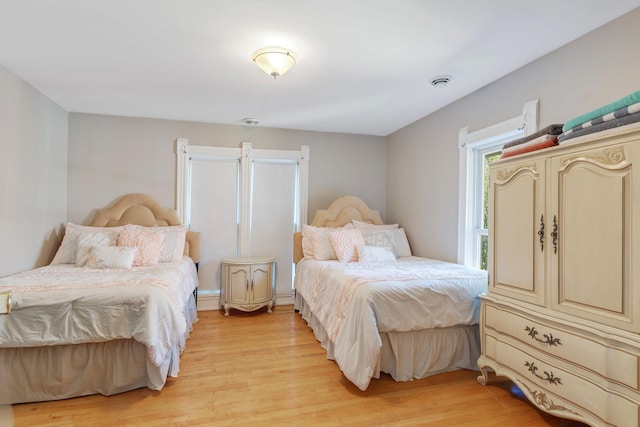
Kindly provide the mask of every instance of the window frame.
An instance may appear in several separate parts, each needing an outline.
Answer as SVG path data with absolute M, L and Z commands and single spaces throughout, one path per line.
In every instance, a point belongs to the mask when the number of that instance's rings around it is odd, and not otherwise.
M 483 189 L 483 174 L 484 155 L 489 152 L 500 150 L 504 144 L 516 138 L 532 134 L 537 131 L 539 99 L 535 99 L 524 104 L 521 114 L 505 121 L 469 133 L 468 126 L 460 129 L 458 137 L 460 151 L 459 162 L 459 172 L 458 247 L 457 262 L 466 266 L 480 268 L 480 249 L 479 240 L 483 234 L 482 221 L 482 211 Z
M 256 163 L 277 163 L 294 165 L 296 169 L 294 187 L 295 193 L 293 222 L 291 232 L 300 231 L 308 216 L 309 146 L 301 146 L 299 150 L 261 149 L 252 148 L 251 142 L 242 142 L 240 148 L 190 145 L 187 138 L 177 138 L 176 143 L 176 201 L 177 211 L 182 223 L 191 228 L 191 196 L 193 159 L 223 162 L 235 162 L 239 168 L 236 184 L 237 200 L 236 213 L 237 240 L 236 257 L 251 257 L 252 213 L 254 199 L 253 188 Z M 219 306 L 220 289 L 201 289 L 196 292 L 204 298 L 198 300 L 199 308 L 206 309 Z M 291 292 L 276 294 L 276 304 L 293 304 L 294 300 L 293 276 L 294 268 L 293 260 L 291 257 Z M 289 260 L 279 258 L 280 268 L 287 268 L 286 264 Z M 278 288 L 276 282 L 276 293 Z

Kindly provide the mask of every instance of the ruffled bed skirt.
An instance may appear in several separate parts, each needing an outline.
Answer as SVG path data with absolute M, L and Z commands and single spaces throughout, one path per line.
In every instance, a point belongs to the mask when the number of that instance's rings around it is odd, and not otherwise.
M 188 332 L 177 340 L 176 345 L 160 365 L 156 366 L 147 356 L 147 348 L 142 344 L 132 339 L 125 339 L 103 342 L 38 347 L 0 348 L 0 404 L 7 404 L 55 400 L 95 394 L 111 395 L 143 387 L 155 390 L 162 389 L 168 376 L 175 377 L 179 374 L 180 356 L 193 325 L 197 320 L 197 312 L 193 295 L 184 310 Z
M 396 381 L 408 381 L 458 369 L 478 370 L 477 361 L 481 354 L 480 347 L 479 329 L 478 325 L 461 325 L 452 327 L 403 332 L 386 332 L 380 333 L 382 345 L 377 367 L 374 371 L 373 378 L 380 378 L 380 372 L 388 373 Z M 334 361 L 334 343 L 330 340 L 326 331 L 311 311 L 309 307 L 301 296 L 297 293 L 295 301 L 295 308 L 312 329 L 316 338 L 327 352 L 327 358 Z

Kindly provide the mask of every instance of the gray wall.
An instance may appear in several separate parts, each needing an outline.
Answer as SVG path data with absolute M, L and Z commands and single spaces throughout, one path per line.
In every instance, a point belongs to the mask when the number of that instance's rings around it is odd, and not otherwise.
M 64 110 L 5 68 L 0 65 L 0 277 L 9 274 L 43 265 L 49 262 L 59 244 L 59 235 L 66 218 L 67 158 L 67 133 L 68 115 Z
M 640 8 L 635 10 L 448 106 L 388 136 L 386 213 L 388 222 L 397 222 L 406 228 L 411 245 L 416 255 L 455 261 L 457 256 L 458 168 L 458 131 L 468 125 L 471 132 L 521 114 L 523 104 L 532 99 L 540 98 L 539 128 L 554 123 L 563 123 L 571 118 L 613 101 L 639 89 L 640 51 L 636 46 L 640 36 Z
M 455 261 L 457 252 L 458 167 L 457 134 L 465 125 L 472 131 L 518 115 L 525 101 L 540 98 L 540 126 L 569 119 L 639 89 L 637 75 L 640 65 L 640 50 L 633 45 L 640 37 L 640 8 L 603 27 L 385 138 L 368 136 L 295 131 L 163 120 L 143 119 L 68 113 L 5 68 L 0 67 L 0 276 L 45 264 L 50 260 L 57 246 L 62 225 L 67 221 L 85 223 L 93 217 L 94 208 L 107 205 L 125 193 L 142 192 L 150 194 L 167 206 L 175 206 L 175 138 L 186 137 L 195 145 L 239 146 L 241 141 L 250 141 L 255 148 L 298 149 L 301 144 L 311 146 L 309 217 L 336 197 L 347 194 L 359 195 L 390 222 L 398 222 L 406 229 L 416 255 Z
M 176 165 L 175 142 L 178 137 L 188 138 L 190 145 L 239 147 L 242 141 L 252 142 L 252 148 L 297 150 L 303 145 L 310 146 L 309 185 L 309 215 L 311 220 L 317 209 L 324 208 L 337 197 L 349 194 L 359 195 L 374 209 L 378 209 L 384 217 L 386 185 L 386 137 L 298 131 L 178 121 L 147 119 L 72 113 L 69 119 L 68 216 L 69 222 L 86 223 L 92 219 L 95 208 L 108 205 L 121 195 L 134 192 L 146 193 L 156 198 L 167 207 L 175 207 L 176 182 Z

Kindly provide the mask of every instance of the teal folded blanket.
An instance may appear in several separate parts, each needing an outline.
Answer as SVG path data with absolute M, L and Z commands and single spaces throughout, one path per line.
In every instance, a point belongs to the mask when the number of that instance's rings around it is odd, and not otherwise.
M 616 101 L 579 116 L 567 121 L 563 127 L 563 132 L 573 128 L 598 117 L 608 114 L 617 110 L 631 105 L 640 102 L 640 90 L 639 90 Z

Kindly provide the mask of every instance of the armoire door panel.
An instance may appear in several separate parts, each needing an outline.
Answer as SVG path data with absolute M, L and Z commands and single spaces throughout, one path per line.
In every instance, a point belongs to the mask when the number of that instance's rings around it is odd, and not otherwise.
M 490 197 L 494 214 L 490 228 L 493 244 L 490 249 L 493 260 L 491 264 L 497 266 L 494 271 L 490 271 L 490 284 L 495 291 L 538 304 L 544 304 L 543 253 L 538 232 L 544 209 L 544 163 L 509 166 L 502 169 L 496 169 L 492 175 L 492 189 Z
M 556 192 L 551 206 L 558 218 L 558 248 L 552 259 L 553 296 L 552 300 L 554 307 L 561 311 L 614 325 L 633 329 L 634 316 L 632 304 L 631 264 L 630 260 L 632 239 L 631 228 L 633 176 L 631 164 L 623 146 L 613 148 L 589 150 L 569 156 L 560 156 L 552 160 L 552 187 Z
M 627 287 L 624 281 L 623 249 L 625 244 L 625 238 L 621 219 L 625 218 L 625 192 L 628 192 L 628 171 L 618 172 L 607 171 L 605 173 L 595 165 L 581 163 L 559 175 L 559 195 L 561 202 L 558 216 L 559 220 L 559 261 L 562 267 L 560 271 L 562 285 L 560 289 L 559 301 L 597 307 L 604 310 L 622 314 L 623 310 L 623 291 Z M 606 282 L 618 284 L 615 286 L 605 286 Z
M 500 226 L 495 232 L 497 245 L 496 252 L 496 259 L 499 263 L 501 259 L 509 258 L 515 249 L 522 255 L 502 266 L 496 273 L 496 283 L 504 283 L 516 288 L 533 292 L 534 288 L 533 278 L 534 274 L 534 247 L 535 225 L 534 212 L 535 178 L 530 174 L 523 174 L 512 182 L 496 187 L 495 208 L 496 219 L 500 222 Z

